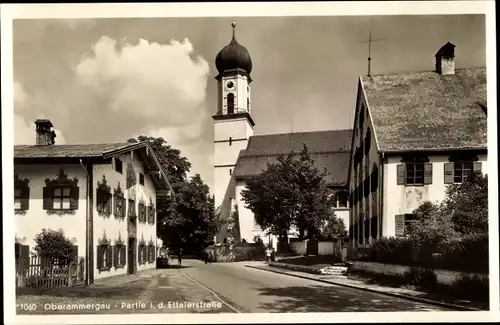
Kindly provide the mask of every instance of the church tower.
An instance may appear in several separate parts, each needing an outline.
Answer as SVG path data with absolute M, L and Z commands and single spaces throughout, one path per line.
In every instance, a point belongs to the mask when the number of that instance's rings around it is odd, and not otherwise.
M 215 62 L 218 74 L 215 78 L 217 82 L 217 113 L 213 116 L 214 122 L 214 190 L 216 207 L 231 201 L 234 191 L 230 185 L 235 165 L 240 151 L 247 148 L 248 140 L 253 134 L 254 121 L 251 116 L 250 84 L 252 80 L 250 76 L 252 68 L 252 61 L 247 49 L 236 41 L 235 30 L 236 24 L 232 22 L 233 32 L 231 41 L 217 54 Z

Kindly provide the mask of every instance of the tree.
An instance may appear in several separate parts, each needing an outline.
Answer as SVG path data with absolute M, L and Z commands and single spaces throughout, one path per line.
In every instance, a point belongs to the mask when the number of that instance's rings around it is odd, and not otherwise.
M 455 184 L 448 187 L 446 193 L 446 198 L 443 202 L 443 212 L 451 217 L 452 222 L 455 226 L 455 230 L 461 234 L 467 235 L 484 234 L 488 234 L 488 177 L 479 173 L 473 173 L 461 184 Z
M 344 223 L 342 219 L 338 218 L 334 213 L 331 213 L 326 221 L 326 223 L 322 230 L 321 235 L 322 238 L 326 239 L 330 239 L 343 238 L 347 235 L 347 231 Z
M 208 186 L 204 184 L 199 174 L 195 174 L 188 182 L 180 183 L 176 186 L 175 198 L 170 204 L 167 211 L 158 222 L 158 231 L 163 241 L 167 243 L 170 248 L 177 252 L 181 248 L 186 252 L 199 252 L 205 247 L 210 244 L 218 230 L 218 222 L 215 210 L 213 199 L 210 195 Z
M 42 229 L 42 232 L 36 235 L 34 239 L 36 245 L 34 249 L 38 256 L 42 256 L 42 259 L 46 260 L 52 263 L 56 261 L 60 263 L 69 263 L 73 256 L 73 243 L 69 239 L 65 237 L 63 230 Z
M 269 233 L 279 237 L 281 242 L 286 241 L 289 229 L 293 226 L 298 227 L 300 238 L 304 237 L 306 230 L 309 238 L 318 236 L 326 218 L 330 214 L 333 207 L 333 202 L 324 178 L 327 174 L 326 170 L 322 172 L 317 169 L 305 143 L 298 159 L 293 159 L 296 155 L 292 152 L 277 158 L 278 162 L 274 164 L 268 164 L 267 169 L 257 176 L 251 179 L 242 193 L 243 200 L 248 208 L 253 212 L 257 223 Z
M 296 214 L 292 224 L 299 230 L 299 238 L 303 239 L 306 230 L 309 238 L 315 238 L 321 235 L 321 230 L 324 226 L 325 220 L 331 216 L 333 207 L 332 192 L 328 189 L 325 178 L 329 173 L 325 170 L 321 171 L 317 169 L 305 143 L 298 159 L 293 161 L 293 166 L 292 178 L 298 189 L 297 197 L 298 201 L 298 213 Z
M 186 181 L 186 175 L 190 170 L 191 164 L 186 157 L 182 157 L 180 150 L 172 148 L 162 137 L 156 138 L 142 135 L 133 140 L 133 138 L 128 140 L 129 143 L 134 143 L 146 141 L 150 144 L 158 159 L 163 170 L 167 173 L 167 177 L 170 183 L 173 184 L 181 183 Z
M 427 201 L 426 201 L 413 211 L 415 217 L 415 221 L 411 223 L 409 227 L 405 230 L 407 235 L 415 241 L 413 242 L 420 243 L 437 244 L 448 238 L 456 238 L 458 234 L 456 233 L 454 225 L 449 214 L 444 213 L 442 204 L 437 204 Z
M 127 142 L 134 143 L 140 141 L 146 141 L 150 144 L 158 159 L 162 168 L 166 171 L 168 179 L 176 196 L 166 196 L 158 197 L 156 202 L 157 216 L 157 227 L 158 235 L 169 248 L 177 252 L 182 248 L 186 252 L 199 252 L 212 241 L 214 236 L 218 230 L 219 222 L 214 206 L 214 200 L 207 185 L 203 183 L 201 177 L 197 174 L 188 180 L 186 174 L 190 171 L 191 165 L 187 158 L 182 156 L 180 150 L 174 149 L 162 138 L 156 138 L 144 136 L 140 136 L 136 139 L 131 139 Z
M 488 233 L 488 200 L 487 177 L 480 174 L 474 174 L 463 183 L 450 185 L 447 189 L 445 199 L 439 204 L 435 204 L 427 201 L 423 203 L 413 212 L 416 220 L 407 228 L 407 234 L 414 239 L 420 242 L 432 243 L 437 243 L 447 239 L 459 238 L 464 235 L 484 235 Z

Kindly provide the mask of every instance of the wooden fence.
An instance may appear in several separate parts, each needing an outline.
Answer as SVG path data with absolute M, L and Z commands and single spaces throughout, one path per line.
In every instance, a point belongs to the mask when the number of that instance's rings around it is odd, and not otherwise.
M 45 288 L 66 287 L 84 283 L 84 258 L 76 259 L 73 260 L 68 263 L 57 263 L 51 262 L 38 256 L 31 256 L 29 257 L 21 258 L 16 261 L 16 287 L 29 288 Z

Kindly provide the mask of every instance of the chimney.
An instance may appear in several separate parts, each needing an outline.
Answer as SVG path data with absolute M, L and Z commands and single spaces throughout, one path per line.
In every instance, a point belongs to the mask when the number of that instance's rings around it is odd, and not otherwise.
M 53 126 L 49 119 L 38 119 L 35 121 L 36 127 L 36 145 L 45 146 L 47 146 L 54 145 L 56 136 L 54 131 L 50 129 L 53 127 Z
M 441 47 L 435 56 L 436 60 L 436 72 L 442 75 L 455 75 L 455 45 L 449 42 Z

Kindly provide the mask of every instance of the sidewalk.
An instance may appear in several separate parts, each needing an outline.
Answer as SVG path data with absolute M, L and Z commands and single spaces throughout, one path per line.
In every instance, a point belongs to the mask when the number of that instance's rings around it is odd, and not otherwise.
M 162 273 L 162 269 L 151 268 L 146 270 L 140 271 L 134 274 L 123 274 L 99 279 L 95 279 L 93 285 L 91 286 L 108 287 L 112 287 L 124 285 L 137 281 L 151 278 Z
M 258 263 L 246 263 L 246 267 L 303 278 L 311 280 L 363 290 L 374 292 L 387 295 L 439 306 L 456 310 L 469 311 L 481 311 L 488 310 L 488 307 L 483 304 L 467 301 L 449 300 L 445 300 L 427 293 L 403 288 L 390 287 L 373 284 L 369 284 L 359 280 L 350 279 L 346 276 L 340 275 L 326 275 L 312 274 L 301 272 L 287 270 L 269 266 L 262 262 Z

